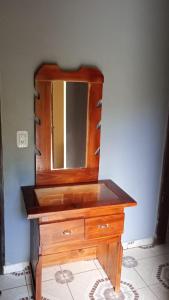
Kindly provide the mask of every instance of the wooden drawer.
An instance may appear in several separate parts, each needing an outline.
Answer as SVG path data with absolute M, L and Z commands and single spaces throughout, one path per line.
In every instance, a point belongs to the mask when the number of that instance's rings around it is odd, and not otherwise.
M 40 227 L 40 238 L 42 247 L 48 248 L 50 245 L 71 240 L 71 241 L 84 239 L 84 221 L 85 220 L 82 219 L 78 220 L 74 220 L 61 222 L 48 224 L 41 224 Z
M 93 218 L 89 218 L 85 220 L 85 238 L 87 239 L 91 239 L 108 236 L 112 236 L 119 235 L 123 232 L 124 222 L 124 214 L 120 214 L 118 215 L 104 216 Z

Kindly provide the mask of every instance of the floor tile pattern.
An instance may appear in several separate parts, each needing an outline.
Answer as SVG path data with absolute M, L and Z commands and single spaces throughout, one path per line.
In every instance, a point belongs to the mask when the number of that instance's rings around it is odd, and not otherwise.
M 148 245 L 139 246 L 140 249 L 150 249 L 154 247 L 154 245 L 152 244 Z
M 42 300 L 169 300 L 169 245 L 161 245 L 157 246 L 151 245 L 128 249 L 124 251 L 121 281 L 121 289 L 119 295 L 115 295 L 113 288 L 104 271 L 97 260 L 90 260 L 64 264 L 65 265 L 58 265 L 43 269 L 42 280 Z M 24 270 L 5 275 L 0 275 L 0 290 L 2 290 L 2 294 L 0 296 L 0 300 L 33 300 L 32 280 L 31 276 L 30 267 L 26 267 Z
M 67 282 L 67 283 L 73 281 L 74 279 L 73 273 L 69 270 L 62 270 L 64 271 L 59 271 L 55 273 L 55 278 L 56 282 L 61 283 L 63 284 Z
M 168 263 L 161 265 L 158 267 L 157 278 L 162 284 L 166 289 L 169 289 L 169 263 Z
M 136 267 L 138 264 L 137 260 L 133 257 L 129 256 L 125 256 L 124 255 L 123 260 L 122 262 L 124 267 L 131 268 Z
M 135 300 L 139 299 L 139 296 L 137 292 L 133 287 L 131 284 L 121 281 L 121 290 L 118 296 L 116 295 L 112 286 L 108 278 L 104 278 L 106 279 L 101 279 L 96 281 L 90 293 L 89 294 L 89 299 L 92 300 L 103 300 L 101 299 L 110 300 L 125 300 L 123 299 L 130 300 Z

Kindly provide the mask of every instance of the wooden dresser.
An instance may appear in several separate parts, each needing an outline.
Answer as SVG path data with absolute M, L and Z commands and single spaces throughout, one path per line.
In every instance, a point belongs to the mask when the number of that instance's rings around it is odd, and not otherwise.
M 90 259 L 97 258 L 111 281 L 117 294 L 120 289 L 120 285 L 122 254 L 121 236 L 124 228 L 124 207 L 135 206 L 136 202 L 118 186 L 110 180 L 102 180 L 98 181 L 99 161 L 100 130 L 101 107 L 100 102 L 102 91 L 103 76 L 99 70 L 95 68 L 82 68 L 75 72 L 65 72 L 61 70 L 55 65 L 43 65 L 37 72 L 35 78 L 35 85 L 37 90 L 37 94 L 35 99 L 36 143 L 36 185 L 22 188 L 27 215 L 31 222 L 31 263 L 35 286 L 35 300 L 41 300 L 41 286 L 42 268 L 50 265 L 57 264 L 84 259 Z M 62 167 L 53 168 L 54 136 L 52 116 L 54 108 L 52 97 L 51 86 L 53 80 L 60 80 L 72 82 L 84 82 L 88 84 L 86 117 L 87 121 L 85 137 L 85 156 L 78 160 L 74 160 L 70 156 L 71 152 L 66 154 L 65 145 L 63 148 L 64 155 L 57 151 L 57 158 L 60 157 L 59 165 L 63 163 Z M 73 89 L 73 95 L 77 94 L 82 96 L 78 85 L 78 90 Z M 69 140 L 61 137 L 69 148 L 72 148 L 68 144 Z M 79 148 L 83 143 L 78 136 L 78 132 L 76 132 L 76 138 L 80 140 Z M 67 95 L 72 94 L 67 88 Z M 81 120 L 77 119 L 80 127 Z M 83 161 L 84 166 L 76 165 L 76 163 L 81 165 Z M 77 151 L 75 158 L 79 155 Z M 64 158 L 70 157 L 68 161 Z M 83 86 L 83 96 L 85 90 Z M 55 142 L 57 144 L 58 136 Z M 70 118 L 65 120 L 68 122 Z M 71 164 L 75 164 L 73 168 Z

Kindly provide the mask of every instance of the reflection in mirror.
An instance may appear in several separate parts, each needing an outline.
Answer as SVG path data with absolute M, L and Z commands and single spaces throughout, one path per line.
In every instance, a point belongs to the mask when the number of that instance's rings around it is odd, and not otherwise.
M 52 81 L 53 96 L 52 101 L 52 126 L 53 130 L 52 132 L 53 154 L 53 169 L 66 168 L 79 168 L 86 167 L 86 147 L 87 125 L 87 115 L 88 93 L 88 83 L 82 82 L 68 82 L 60 80 Z

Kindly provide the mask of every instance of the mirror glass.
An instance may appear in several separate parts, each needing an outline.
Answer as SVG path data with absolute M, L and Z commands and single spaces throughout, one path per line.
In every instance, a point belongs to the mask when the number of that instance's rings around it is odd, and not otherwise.
M 87 124 L 87 115 L 88 93 L 88 83 L 82 82 L 68 82 L 61 80 L 57 80 L 52 82 L 52 145 L 53 169 L 68 168 L 82 168 L 86 167 L 86 158 Z

